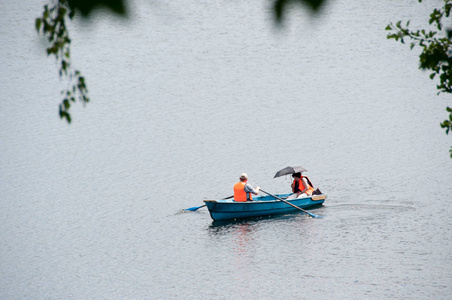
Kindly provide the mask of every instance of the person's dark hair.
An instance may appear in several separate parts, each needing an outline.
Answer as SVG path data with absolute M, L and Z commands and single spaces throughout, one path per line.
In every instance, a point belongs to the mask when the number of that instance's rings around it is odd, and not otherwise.
M 293 173 L 292 176 L 293 178 L 297 177 L 301 178 L 301 173 L 299 172 L 297 173 Z

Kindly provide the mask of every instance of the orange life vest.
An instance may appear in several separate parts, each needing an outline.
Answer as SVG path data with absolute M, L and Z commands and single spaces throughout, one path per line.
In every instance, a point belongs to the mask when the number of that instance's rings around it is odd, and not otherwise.
M 235 184 L 233 188 L 234 190 L 234 200 L 237 202 L 246 202 L 247 200 L 247 194 L 244 189 L 246 184 L 246 182 L 239 182 Z M 249 200 L 252 200 L 252 196 L 250 192 L 249 195 Z
M 308 191 L 309 191 L 312 189 L 312 191 L 314 190 L 312 185 L 310 181 L 307 176 L 302 176 L 298 182 L 298 188 L 301 192 L 302 191 L 306 188 L 303 183 L 302 179 L 305 177 L 308 183 L 308 190 L 307 189 L 306 193 L 309 194 Z M 296 179 L 295 181 L 294 179 L 293 183 L 292 192 L 295 193 L 296 193 L 295 188 Z

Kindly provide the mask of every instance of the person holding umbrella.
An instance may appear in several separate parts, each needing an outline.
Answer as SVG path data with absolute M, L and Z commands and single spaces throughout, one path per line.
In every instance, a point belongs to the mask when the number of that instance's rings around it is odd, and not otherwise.
M 260 188 L 261 187 L 257 187 L 255 190 L 250 184 L 247 183 L 248 177 L 247 173 L 242 173 L 239 179 L 240 181 L 234 185 L 233 189 L 234 191 L 234 199 L 236 202 L 240 202 L 253 201 L 252 198 L 252 194 L 257 195 L 258 195 Z
M 307 170 L 301 166 L 289 166 L 282 169 L 277 172 L 274 177 L 275 178 L 291 174 L 294 179 L 293 183 L 291 185 L 292 190 L 293 194 L 288 197 L 288 199 L 293 199 L 297 198 L 301 196 L 305 197 L 307 196 L 311 196 L 314 194 L 321 194 L 321 192 L 318 188 L 315 192 L 311 181 L 306 177 L 301 174 Z
M 294 180 L 291 186 L 292 188 L 292 192 L 297 195 L 296 196 L 295 198 L 297 198 L 303 195 L 304 196 L 312 196 L 314 189 L 310 181 L 306 176 L 302 176 L 300 171 L 297 173 L 291 174 L 294 179 Z

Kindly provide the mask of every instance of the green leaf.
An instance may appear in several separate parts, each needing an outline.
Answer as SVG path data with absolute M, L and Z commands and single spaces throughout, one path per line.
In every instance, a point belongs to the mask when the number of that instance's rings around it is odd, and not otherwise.
M 65 120 L 69 123 L 71 123 L 71 117 L 69 113 L 65 110 L 63 110 L 63 108 L 61 104 L 60 103 L 59 110 L 59 114 L 61 119 L 67 119 Z
M 67 9 L 65 7 L 61 6 L 60 5 L 58 14 L 61 19 L 65 19 L 64 18 L 67 12 Z
M 68 100 L 69 99 L 64 99 L 63 103 L 64 105 L 65 110 L 69 109 L 70 108 L 70 104 Z
M 92 12 L 99 7 L 107 8 L 115 13 L 120 16 L 126 17 L 127 13 L 126 0 L 100 0 L 92 1 L 86 0 L 82 1 L 78 0 L 67 0 L 69 7 L 71 11 L 79 11 L 83 17 L 89 17 Z M 313 0 L 318 1 L 319 0 Z
M 42 20 L 41 18 L 37 18 L 35 22 L 36 29 L 39 33 L 42 24 Z
M 287 1 L 285 0 L 278 0 L 274 2 L 273 6 L 273 10 L 275 19 L 278 24 L 281 24 L 283 20 L 283 12 Z

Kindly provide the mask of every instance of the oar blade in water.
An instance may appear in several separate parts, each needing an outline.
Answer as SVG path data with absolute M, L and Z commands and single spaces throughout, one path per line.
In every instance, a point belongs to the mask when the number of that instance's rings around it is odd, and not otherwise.
M 201 206 L 193 207 L 185 209 L 188 211 L 195 211 L 207 205 L 203 205 Z
M 322 218 L 324 217 L 320 215 L 316 215 L 307 211 L 304 212 L 306 213 L 314 218 Z
M 195 207 L 192 207 L 184 210 L 191 211 L 195 211 L 207 205 L 205 203 L 204 205 Z M 222 199 L 223 200 L 230 199 L 234 197 L 233 195 Z

